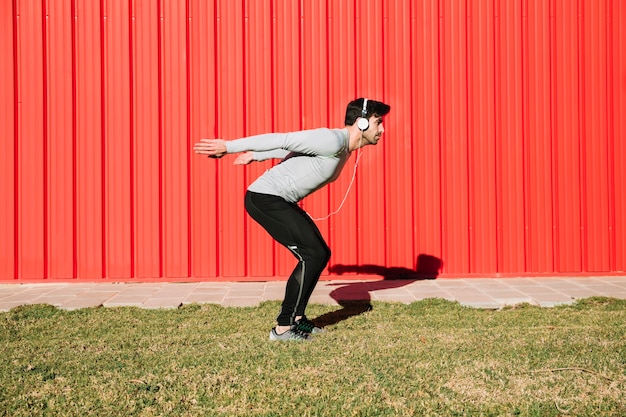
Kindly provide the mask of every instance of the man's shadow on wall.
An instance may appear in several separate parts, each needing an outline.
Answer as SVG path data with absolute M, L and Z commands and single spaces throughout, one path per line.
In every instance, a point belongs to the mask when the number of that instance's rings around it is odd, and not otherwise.
M 378 281 L 337 284 L 339 287 L 331 292 L 330 295 L 343 309 L 324 314 L 318 317 L 313 321 L 320 327 L 329 326 L 371 310 L 372 310 L 371 297 L 370 292 L 380 290 L 398 288 L 420 280 L 428 280 L 437 278 L 443 266 L 442 260 L 432 255 L 422 254 L 417 257 L 415 269 L 396 267 L 386 267 L 375 265 L 334 265 L 329 268 L 330 272 L 339 275 L 350 273 L 378 275 L 384 279 Z

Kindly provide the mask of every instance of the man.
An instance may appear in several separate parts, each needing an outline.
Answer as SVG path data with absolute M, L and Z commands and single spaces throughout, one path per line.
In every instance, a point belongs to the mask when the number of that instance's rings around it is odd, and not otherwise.
M 323 330 L 315 326 L 305 315 L 306 306 L 322 272 L 329 260 L 331 252 L 314 222 L 297 204 L 303 198 L 336 179 L 353 151 L 368 145 L 376 145 L 384 131 L 383 118 L 390 110 L 390 106 L 381 102 L 360 98 L 347 104 L 344 129 L 322 128 L 289 133 L 263 134 L 230 141 L 219 139 L 201 139 L 194 147 L 195 153 L 219 159 L 228 153 L 242 153 L 233 161 L 237 166 L 274 158 L 283 160 L 268 170 L 249 186 L 245 198 L 245 210 L 278 242 L 290 250 L 298 261 L 286 284 L 285 295 L 276 325 L 270 332 L 269 340 L 307 340 L 311 333 L 319 333 Z

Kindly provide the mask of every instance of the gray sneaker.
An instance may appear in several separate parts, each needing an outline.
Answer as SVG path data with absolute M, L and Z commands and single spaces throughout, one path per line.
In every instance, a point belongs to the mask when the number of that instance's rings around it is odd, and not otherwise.
M 269 340 L 274 341 L 305 341 L 310 340 L 309 335 L 305 333 L 300 331 L 294 326 L 289 330 L 281 334 L 277 334 L 275 328 L 272 328 L 269 335 Z

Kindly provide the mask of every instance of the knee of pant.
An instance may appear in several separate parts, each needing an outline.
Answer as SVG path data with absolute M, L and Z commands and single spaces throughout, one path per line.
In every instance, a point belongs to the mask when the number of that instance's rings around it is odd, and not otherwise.
M 297 252 L 299 252 L 302 260 L 308 262 L 313 262 L 316 264 L 322 264 L 322 267 L 326 265 L 330 259 L 330 248 L 326 245 L 321 246 L 312 246 Z
M 328 263 L 328 260 L 329 262 L 331 256 L 331 252 L 330 248 L 326 247 L 326 263 Z
M 327 264 L 330 258 L 331 253 L 330 249 L 326 246 L 319 246 L 321 247 L 312 248 L 308 252 L 308 256 L 304 256 L 305 260 L 307 257 L 309 261 L 315 261 L 325 265 Z
M 325 247 L 319 249 L 318 258 L 319 259 L 326 265 L 330 259 L 331 254 L 331 250 L 327 246 L 323 246 Z

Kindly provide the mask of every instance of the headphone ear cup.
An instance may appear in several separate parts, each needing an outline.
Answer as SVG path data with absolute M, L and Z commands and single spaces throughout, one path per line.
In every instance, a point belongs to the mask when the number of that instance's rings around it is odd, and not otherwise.
M 369 127 L 369 123 L 367 119 L 363 117 L 362 117 L 357 120 L 357 127 L 362 131 L 364 131 L 368 129 Z

